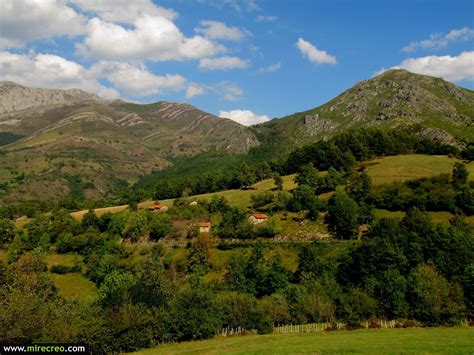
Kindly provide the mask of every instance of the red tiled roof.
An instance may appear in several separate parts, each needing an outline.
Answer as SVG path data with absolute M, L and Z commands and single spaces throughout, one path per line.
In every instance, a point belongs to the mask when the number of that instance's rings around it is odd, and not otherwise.
M 164 205 L 158 204 L 152 206 L 150 206 L 149 209 L 162 209 L 160 208 L 164 207 Z
M 202 227 L 211 227 L 211 222 L 207 221 L 199 223 L 199 226 Z
M 268 219 L 268 216 L 265 214 L 253 214 L 253 216 L 257 219 Z

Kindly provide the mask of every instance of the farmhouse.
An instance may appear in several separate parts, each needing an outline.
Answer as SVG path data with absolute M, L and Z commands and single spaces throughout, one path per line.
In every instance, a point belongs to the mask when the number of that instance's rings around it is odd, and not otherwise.
M 249 217 L 249 221 L 253 224 L 258 224 L 264 222 L 268 220 L 268 216 L 265 214 L 254 214 Z
M 211 228 L 211 222 L 209 221 L 205 221 L 200 223 L 199 224 L 199 233 L 209 233 Z
M 148 210 L 154 212 L 166 212 L 168 209 L 168 207 L 164 205 L 158 204 L 156 204 L 149 207 Z

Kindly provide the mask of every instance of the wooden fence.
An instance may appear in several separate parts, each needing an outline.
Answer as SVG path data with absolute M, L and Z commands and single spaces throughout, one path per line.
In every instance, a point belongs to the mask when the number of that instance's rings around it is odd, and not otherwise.
M 327 330 L 338 330 L 343 329 L 348 325 L 344 323 L 311 323 L 309 324 L 293 324 L 277 325 L 273 327 L 273 333 L 281 334 L 304 333 L 321 332 Z M 400 321 L 392 320 L 389 321 L 385 320 L 378 320 L 373 322 L 365 321 L 360 323 L 361 328 L 396 328 L 401 326 Z M 247 330 L 242 327 L 237 327 L 235 328 L 229 327 L 227 328 L 223 328 L 218 334 L 222 336 L 234 336 L 243 335 L 247 333 L 254 333 L 254 330 Z M 463 320 L 460 326 L 467 326 L 469 325 L 467 320 Z

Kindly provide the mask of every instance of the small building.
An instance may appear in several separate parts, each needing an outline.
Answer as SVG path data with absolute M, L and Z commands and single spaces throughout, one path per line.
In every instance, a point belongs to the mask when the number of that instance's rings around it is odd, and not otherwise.
M 211 222 L 209 221 L 205 221 L 200 223 L 199 222 L 198 228 L 199 226 L 199 233 L 209 233 L 211 228 Z
M 156 204 L 149 207 L 148 208 L 149 211 L 156 212 L 166 212 L 168 209 L 168 207 L 164 205 L 158 204 Z
M 193 201 L 189 203 L 190 206 L 194 206 L 198 205 L 198 202 L 197 201 Z
M 261 213 L 259 214 L 254 214 L 249 217 L 249 221 L 253 224 L 258 224 L 264 222 L 268 220 L 268 216 L 265 214 L 261 214 Z

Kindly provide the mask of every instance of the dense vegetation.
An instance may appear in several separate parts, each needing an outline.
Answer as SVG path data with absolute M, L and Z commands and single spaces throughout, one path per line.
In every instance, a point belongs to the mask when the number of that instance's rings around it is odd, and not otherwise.
M 356 161 L 363 161 L 378 156 L 395 155 L 405 153 L 415 153 L 439 155 L 443 154 L 464 155 L 468 156 L 470 150 L 460 151 L 455 147 L 426 138 L 421 138 L 414 129 L 406 129 L 386 131 L 375 128 L 371 129 L 353 129 L 335 136 L 327 141 L 319 141 L 313 144 L 298 149 L 283 159 L 280 153 L 281 149 L 275 148 L 272 152 L 267 150 L 268 146 L 254 148 L 247 157 L 237 156 L 231 157 L 227 156 L 206 154 L 187 159 L 183 158 L 177 161 L 174 167 L 142 177 L 135 186 L 135 191 L 142 190 L 146 195 L 161 199 L 180 197 L 184 190 L 193 195 L 231 189 L 246 188 L 255 182 L 276 174 L 288 174 L 295 173 L 303 164 L 312 163 L 319 171 L 327 170 L 331 167 L 338 170 L 346 170 L 351 168 Z
M 250 224 L 245 210 L 229 205 L 225 199 L 217 197 L 191 206 L 189 198 L 179 198 L 167 213 L 129 210 L 115 214 L 106 213 L 98 218 L 91 209 L 79 223 L 63 210 L 56 210 L 49 214 L 38 214 L 22 227 L 16 227 L 7 217 L 0 220 L 3 249 L 8 250 L 8 265 L 0 264 L 0 280 L 3 285 L 0 294 L 0 339 L 7 341 L 32 341 L 85 342 L 91 345 L 96 353 L 133 350 L 163 342 L 210 338 L 225 327 L 241 327 L 268 334 L 275 324 L 327 322 L 345 322 L 349 328 L 357 328 L 360 322 L 381 319 L 397 319 L 400 326 L 418 325 L 452 325 L 474 316 L 474 263 L 474 246 L 472 227 L 465 222 L 462 211 L 471 215 L 472 189 L 463 164 L 456 164 L 451 175 L 408 182 L 400 186 L 408 190 L 398 194 L 396 199 L 385 197 L 386 191 L 392 191 L 398 183 L 374 189 L 367 173 L 343 165 L 323 175 L 310 162 L 300 166 L 295 179 L 298 185 L 291 194 L 280 189 L 279 178 L 275 175 L 276 191 L 253 194 L 252 207 L 275 215 L 262 225 Z M 300 214 L 308 220 L 325 219 L 334 239 L 347 242 L 316 241 L 309 243 L 289 243 L 286 247 L 298 256 L 292 269 L 276 250 L 271 238 L 281 233 L 280 216 L 288 211 Z M 49 275 L 83 272 L 98 287 L 98 298 L 94 301 L 67 300 L 59 294 Z M 427 202 L 440 194 L 453 197 L 455 216 L 448 225 L 433 225 L 423 210 L 441 206 Z M 383 204 L 384 198 L 400 201 L 409 210 L 403 219 L 373 219 L 373 204 Z M 73 253 L 81 256 L 82 261 L 71 266 L 59 265 L 47 268 L 44 253 Z M 155 241 L 185 239 L 185 246 L 180 258 Z M 228 254 L 222 265 L 223 277 L 208 278 L 217 271 L 210 257 L 219 250 Z M 134 260 L 130 247 L 138 242 L 153 246 Z M 212 220 L 212 234 L 199 234 L 195 221 Z M 426 203 L 411 204 L 420 188 L 424 189 Z M 320 192 L 336 190 L 327 202 L 317 197 Z M 184 231 L 176 229 L 175 220 L 190 221 Z

